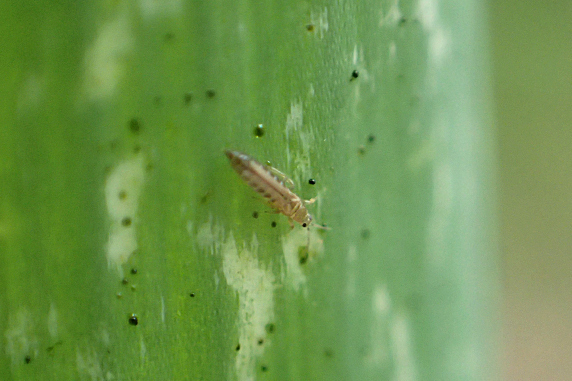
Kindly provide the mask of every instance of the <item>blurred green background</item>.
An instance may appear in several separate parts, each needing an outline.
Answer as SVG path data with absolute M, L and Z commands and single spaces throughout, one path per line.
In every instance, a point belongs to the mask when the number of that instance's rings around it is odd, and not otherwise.
M 500 205 L 504 300 L 504 317 L 503 330 L 504 350 L 502 361 L 505 378 L 509 380 L 569 380 L 572 376 L 572 81 L 572 2 L 568 0 L 546 1 L 526 1 L 505 0 L 490 2 L 491 33 L 495 98 L 498 131 L 500 175 Z

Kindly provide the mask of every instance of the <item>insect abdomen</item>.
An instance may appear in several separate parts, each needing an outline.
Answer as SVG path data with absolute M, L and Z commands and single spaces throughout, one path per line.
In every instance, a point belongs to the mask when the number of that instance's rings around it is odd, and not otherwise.
M 240 152 L 227 150 L 225 153 L 234 169 L 248 185 L 265 198 L 273 208 L 291 218 L 297 204 L 301 204 L 301 200 L 284 185 L 279 181 L 261 164 L 249 156 Z

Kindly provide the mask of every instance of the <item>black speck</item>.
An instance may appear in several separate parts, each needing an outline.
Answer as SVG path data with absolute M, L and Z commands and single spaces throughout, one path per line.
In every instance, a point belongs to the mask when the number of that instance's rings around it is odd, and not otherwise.
M 264 365 L 261 366 L 261 371 L 264 372 L 266 372 L 268 369 L 268 367 Z
M 24 360 L 26 364 L 29 364 L 31 361 L 31 356 L 27 355 Z
M 193 94 L 190 92 L 188 92 L 184 94 L 184 101 L 185 105 L 188 105 L 191 101 L 193 97 Z
M 303 222 L 302 227 L 306 227 L 307 225 L 308 224 L 304 223 Z
M 133 275 L 137 274 L 138 270 L 136 268 L 132 268 L 131 270 L 131 274 L 135 274 Z
M 265 327 L 266 332 L 269 333 L 273 333 L 275 330 L 275 325 L 272 323 L 268 323 Z
M 273 228 L 277 226 L 277 224 L 274 220 L 273 222 L 272 220 L 271 227 L 273 227 Z
M 314 185 L 316 184 L 316 180 L 312 178 L 310 180 L 309 178 L 309 183 L 310 185 Z
M 258 340 L 258 345 L 263 345 L 264 343 L 264 338 L 263 340 L 262 338 Z
M 214 90 L 212 89 L 210 89 L 206 91 L 206 96 L 209 98 L 213 98 L 216 94 Z
M 349 80 L 353 80 L 358 78 L 359 76 L 359 72 L 357 70 L 353 70 L 351 74 L 351 79 Z
M 134 325 L 138 325 L 138 319 L 136 315 L 134 314 L 132 314 L 129 318 L 129 324 Z
M 368 239 L 370 236 L 370 230 L 368 229 L 362 229 L 361 233 L 361 237 L 364 239 Z
M 126 285 L 130 282 L 125 278 L 123 278 L 121 282 L 122 282 L 123 285 Z
M 238 351 L 240 350 L 240 344 L 237 344 L 235 350 Z
M 371 135 L 368 135 L 367 140 L 369 143 L 373 143 L 375 140 L 375 136 L 373 134 L 369 134 Z
M 306 30 L 310 32 L 313 32 L 315 27 L 314 24 L 307 24 L 306 26 Z
M 254 135 L 258 138 L 263 136 L 265 132 L 264 128 L 262 124 L 258 124 L 254 129 Z
M 305 246 L 300 246 L 298 252 L 299 263 L 301 264 L 305 264 L 307 261 L 309 257 L 309 252 L 307 247 Z
M 252 215 L 254 219 L 255 218 L 258 218 L 259 215 L 257 211 L 254 211 Z
M 407 18 L 406 17 L 402 17 L 399 22 L 400 22 L 400 25 L 402 25 L 406 23 L 407 22 Z
M 129 123 L 129 127 L 132 133 L 136 134 L 140 132 L 141 128 L 140 123 L 137 118 L 132 118 Z
M 190 293 L 190 297 L 195 297 L 195 293 Z
M 46 348 L 46 350 L 49 354 L 50 353 L 56 348 L 56 346 L 62 345 L 61 344 L 64 342 L 61 340 L 59 340 L 52 345 Z
M 127 227 L 131 225 L 132 221 L 130 217 L 127 217 L 123 218 L 121 222 L 123 226 Z
M 207 202 L 209 197 L 211 193 L 210 189 L 209 191 L 208 189 L 202 197 L 201 196 L 200 203 L 203 204 Z

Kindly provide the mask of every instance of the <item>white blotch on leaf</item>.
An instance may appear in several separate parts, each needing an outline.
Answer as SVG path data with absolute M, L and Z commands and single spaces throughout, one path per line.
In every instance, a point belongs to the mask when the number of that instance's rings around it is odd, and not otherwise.
M 179 15 L 182 16 L 183 14 L 183 2 L 180 0 L 139 0 L 139 5 L 144 18 L 172 17 Z
M 236 293 L 238 297 L 238 312 L 237 319 L 239 351 L 236 352 L 234 371 L 235 375 L 229 378 L 240 380 L 255 380 L 258 360 L 270 342 L 265 329 L 266 325 L 274 321 L 274 300 L 275 278 L 271 270 L 258 261 L 258 241 L 255 234 L 248 246 L 238 248 L 232 232 L 226 234 L 223 228 L 211 220 L 200 226 L 197 233 L 197 244 L 201 250 L 222 257 L 222 269 L 226 282 Z M 262 345 L 258 341 L 262 339 Z
M 327 6 L 322 9 L 318 12 L 317 16 L 312 13 L 310 17 L 312 26 L 314 25 L 317 33 L 315 34 L 322 40 L 329 29 L 328 12 Z
M 399 8 L 399 0 L 394 0 L 387 11 L 388 12 L 381 11 L 381 15 L 379 25 L 380 27 L 385 26 L 392 26 L 392 27 L 396 26 L 403 16 Z
M 322 254 L 324 249 L 323 245 L 323 241 L 315 228 L 309 228 L 311 230 L 295 228 L 282 238 L 282 247 L 286 266 L 286 270 L 282 275 L 284 282 L 295 291 L 299 291 L 301 286 L 306 283 L 306 277 L 302 269 L 303 264 L 300 263 L 301 255 L 308 255 L 304 262 L 309 262 L 313 258 Z
M 109 21 L 98 28 L 95 39 L 86 51 L 84 60 L 85 64 L 84 90 L 88 100 L 92 101 L 107 100 L 113 95 L 119 82 L 128 71 L 127 64 L 128 58 L 133 46 L 133 40 L 131 28 L 127 14 L 127 12 L 116 15 L 115 19 Z
M 139 199 L 144 181 L 145 173 L 144 160 L 141 154 L 133 158 L 123 161 L 110 173 L 106 181 L 105 192 L 107 209 L 111 222 L 109 237 L 107 245 L 107 255 L 108 265 L 116 267 L 120 275 L 123 276 L 121 265 L 125 263 L 133 252 L 137 249 L 136 232 L 137 211 Z M 126 219 L 129 219 L 129 224 L 125 224 Z
M 415 359 L 414 346 L 412 341 L 411 324 L 410 320 L 407 315 L 400 313 L 395 313 L 391 323 L 391 342 L 394 350 L 395 380 L 400 381 L 413 381 L 419 379 Z
M 238 295 L 239 310 L 238 315 L 238 320 L 240 351 L 236 352 L 235 369 L 238 380 L 255 380 L 257 359 L 262 355 L 269 342 L 265 329 L 266 324 L 274 320 L 274 276 L 271 270 L 265 268 L 258 260 L 258 244 L 255 234 L 249 248 L 238 249 L 232 233 L 230 233 L 228 238 L 221 247 L 221 251 L 223 262 L 223 271 L 228 285 L 234 289 Z M 259 340 L 263 340 L 263 345 L 259 345 Z
M 23 361 L 24 357 L 29 355 L 35 357 L 38 353 L 38 340 L 34 331 L 32 316 L 28 309 L 24 308 L 20 308 L 17 312 L 8 314 L 8 327 L 4 333 L 6 340 L 5 353 L 11 358 L 11 362 L 13 366 Z
M 57 338 L 58 334 L 58 314 L 54 303 L 51 303 L 47 321 L 48 331 L 52 339 L 53 339 Z

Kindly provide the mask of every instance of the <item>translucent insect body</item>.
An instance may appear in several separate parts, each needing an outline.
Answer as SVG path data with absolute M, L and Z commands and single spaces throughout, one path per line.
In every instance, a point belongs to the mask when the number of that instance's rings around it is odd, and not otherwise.
M 225 153 L 234 169 L 249 186 L 262 195 L 273 209 L 305 227 L 309 226 L 312 221 L 312 216 L 309 214 L 305 204 L 314 202 L 314 199 L 308 201 L 302 200 L 299 196 L 292 192 L 293 182 L 289 179 L 281 172 L 274 168 L 265 166 L 246 154 L 236 151 L 226 150 Z

